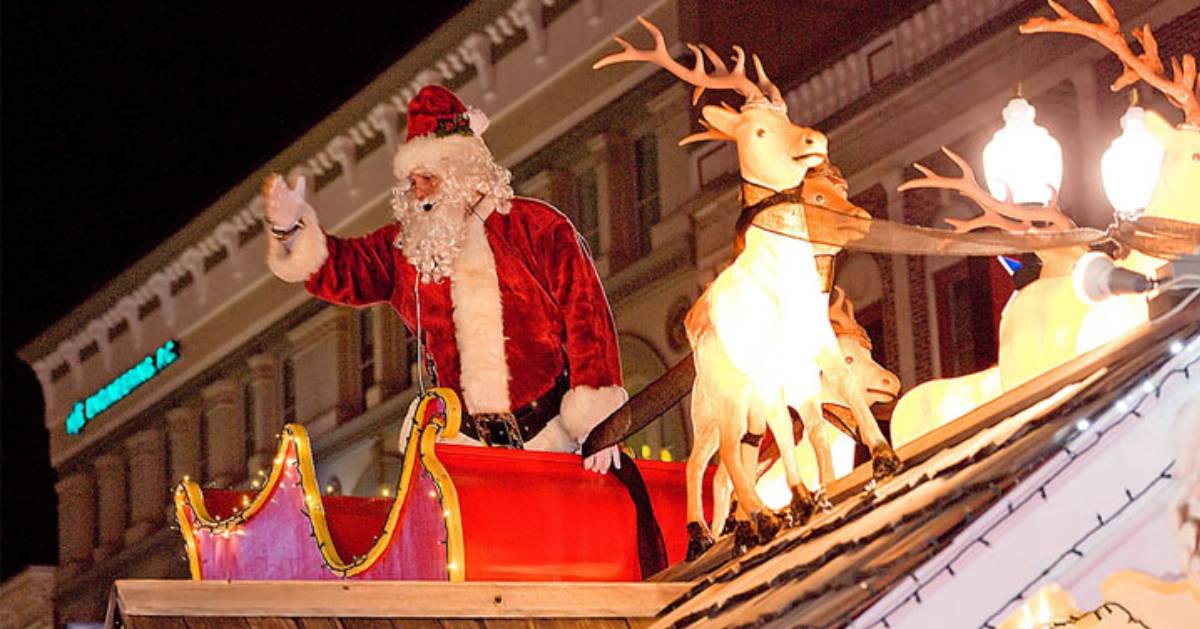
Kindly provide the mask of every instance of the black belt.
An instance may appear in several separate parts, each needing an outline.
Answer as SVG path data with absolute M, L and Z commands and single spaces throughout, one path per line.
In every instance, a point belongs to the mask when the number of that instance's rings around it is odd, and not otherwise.
M 465 413 L 460 428 L 462 433 L 489 446 L 523 449 L 525 443 L 537 435 L 559 412 L 562 399 L 569 388 L 569 377 L 565 372 L 556 381 L 552 388 L 536 400 L 513 413 L 481 413 L 473 415 Z

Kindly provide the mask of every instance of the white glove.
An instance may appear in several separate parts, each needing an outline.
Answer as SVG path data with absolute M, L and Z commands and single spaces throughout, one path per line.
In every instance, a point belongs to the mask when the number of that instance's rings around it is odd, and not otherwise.
M 584 468 L 590 471 L 601 474 L 606 474 L 610 468 L 620 469 L 620 452 L 617 445 L 613 445 L 598 452 L 584 459 L 583 464 Z
M 294 188 L 289 187 L 283 177 L 277 174 L 271 174 L 264 185 L 265 216 L 270 225 L 279 230 L 286 230 L 296 226 L 304 210 L 308 205 L 304 198 L 306 187 L 306 178 L 298 177 Z

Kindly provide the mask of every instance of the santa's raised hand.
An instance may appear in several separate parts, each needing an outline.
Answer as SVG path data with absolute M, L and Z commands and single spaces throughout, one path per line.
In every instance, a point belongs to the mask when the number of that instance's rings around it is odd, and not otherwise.
M 265 182 L 263 190 L 265 205 L 265 217 L 273 234 L 278 238 L 286 238 L 302 227 L 302 215 L 309 206 L 305 200 L 306 178 L 298 177 L 294 187 L 289 187 L 281 175 L 271 174 Z

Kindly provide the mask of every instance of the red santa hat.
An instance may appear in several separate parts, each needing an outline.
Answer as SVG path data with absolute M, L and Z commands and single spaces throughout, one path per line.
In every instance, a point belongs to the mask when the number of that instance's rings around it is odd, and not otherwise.
M 494 163 L 494 158 L 480 136 L 486 130 L 489 121 L 482 111 L 468 107 L 450 90 L 439 85 L 426 85 L 408 104 L 406 142 L 398 149 L 393 161 L 393 172 L 402 183 L 415 171 L 436 175 L 444 179 L 462 176 L 467 173 L 478 173 Z

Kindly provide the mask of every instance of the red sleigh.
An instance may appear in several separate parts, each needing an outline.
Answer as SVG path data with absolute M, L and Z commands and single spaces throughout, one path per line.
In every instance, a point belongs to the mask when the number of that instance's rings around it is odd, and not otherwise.
M 421 401 L 408 442 L 400 478 L 392 498 L 321 496 L 306 430 L 297 424 L 287 425 L 267 483 L 256 492 L 204 489 L 186 478 L 176 490 L 175 503 L 193 580 L 293 579 L 494 580 L 632 581 L 641 579 L 637 513 L 628 488 L 612 474 L 598 475 L 584 470 L 577 455 L 438 444 L 438 435 L 456 435 L 460 420 L 460 402 L 451 390 L 434 389 Z M 686 492 L 683 463 L 637 462 L 671 565 L 686 555 Z

